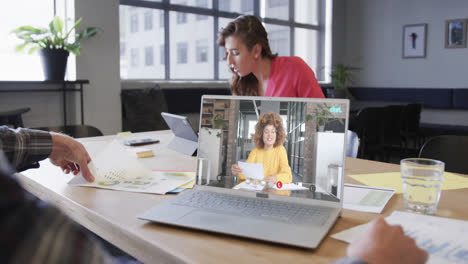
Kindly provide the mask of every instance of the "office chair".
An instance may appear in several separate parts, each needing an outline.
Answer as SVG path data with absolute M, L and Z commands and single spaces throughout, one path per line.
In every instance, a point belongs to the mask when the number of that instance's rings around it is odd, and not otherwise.
M 42 127 L 32 128 L 34 129 L 57 132 L 69 135 L 70 136 L 75 138 L 92 137 L 99 136 L 103 136 L 103 133 L 97 128 L 93 126 L 87 125 L 66 125 L 68 126 L 46 127 Z
M 408 155 L 410 150 L 415 150 L 418 154 L 422 144 L 422 137 L 420 131 L 420 116 L 422 108 L 422 104 L 409 104 L 404 106 L 401 114 L 401 121 L 400 134 L 406 156 Z M 413 149 L 410 149 L 410 143 L 413 143 Z
M 426 158 L 439 160 L 445 162 L 445 170 L 451 172 L 459 173 L 468 174 L 468 136 L 450 135 L 443 135 L 441 136 L 437 136 L 430 139 L 423 145 L 419 154 L 419 158 Z
M 22 114 L 27 112 L 31 110 L 28 106 L 27 108 L 21 108 L 13 110 L 0 112 L 0 125 L 5 125 L 10 126 L 14 128 L 20 127 L 24 127 L 23 121 L 22 118 Z

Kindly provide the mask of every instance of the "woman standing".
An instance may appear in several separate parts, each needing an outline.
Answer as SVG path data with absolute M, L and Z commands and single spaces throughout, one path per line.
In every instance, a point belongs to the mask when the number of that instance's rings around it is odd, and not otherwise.
M 229 67 L 233 73 L 230 83 L 231 90 L 233 95 L 265 96 L 282 97 L 305 97 L 324 98 L 323 93 L 316 79 L 313 71 L 300 57 L 281 57 L 271 52 L 266 31 L 258 18 L 251 15 L 245 15 L 239 17 L 232 21 L 220 32 L 218 40 L 218 45 L 225 47 L 226 57 Z

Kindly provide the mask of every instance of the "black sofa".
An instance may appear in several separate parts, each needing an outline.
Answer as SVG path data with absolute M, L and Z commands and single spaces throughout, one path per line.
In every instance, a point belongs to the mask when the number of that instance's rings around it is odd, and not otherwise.
M 161 116 L 161 112 L 167 112 L 187 116 L 195 130 L 198 130 L 200 108 L 201 106 L 201 99 L 203 95 L 231 95 L 230 89 L 226 88 L 160 88 L 157 85 L 152 88 L 122 89 L 121 93 L 122 109 L 122 131 L 138 132 L 169 129 Z
M 468 116 L 468 88 L 403 88 L 351 87 L 350 91 L 357 101 L 351 103 L 351 109 L 353 109 L 353 103 L 363 108 L 366 104 L 370 106 L 375 106 L 375 102 L 385 102 L 384 104 L 418 103 L 423 105 L 423 109 L 421 115 L 420 129 L 426 135 L 436 135 L 449 134 L 468 135 L 468 121 L 459 119 L 460 116 Z

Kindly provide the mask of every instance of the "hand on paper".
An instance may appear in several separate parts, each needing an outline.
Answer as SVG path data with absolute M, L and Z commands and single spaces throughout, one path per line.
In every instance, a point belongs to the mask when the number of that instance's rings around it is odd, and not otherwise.
M 377 263 L 382 264 L 391 263 L 410 264 L 425 263 L 428 258 L 428 253 L 424 250 L 418 247 L 413 239 L 405 235 L 401 226 L 392 226 L 387 224 L 383 218 L 379 218 L 370 223 L 370 227 L 361 239 L 352 242 L 347 249 L 347 255 L 350 257 L 358 258 L 363 260 L 370 264 Z
M 277 180 L 277 176 L 275 175 L 270 175 L 265 177 L 265 181 L 270 182 L 274 182 L 275 184 Z
M 242 173 L 242 170 L 238 164 L 233 164 L 231 168 L 232 175 L 235 175 L 236 176 Z
M 83 176 L 88 182 L 94 182 L 94 177 L 88 167 L 88 164 L 91 160 L 90 156 L 82 144 L 70 137 L 63 135 L 51 133 L 53 143 L 52 152 L 49 157 L 50 161 L 55 165 L 62 168 L 63 171 L 67 174 L 71 172 L 75 175 L 81 171 Z

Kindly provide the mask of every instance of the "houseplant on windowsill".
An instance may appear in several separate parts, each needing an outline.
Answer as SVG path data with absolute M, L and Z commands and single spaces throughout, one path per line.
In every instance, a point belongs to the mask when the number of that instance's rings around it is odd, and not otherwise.
M 82 18 L 78 19 L 70 30 L 65 32 L 63 21 L 60 17 L 56 16 L 49 24 L 49 28 L 38 28 L 30 26 L 22 26 L 11 31 L 20 39 L 25 42 L 16 46 L 16 51 L 20 52 L 28 48 L 30 54 L 39 49 L 40 54 L 46 80 L 64 80 L 64 77 L 66 69 L 67 60 L 70 52 L 78 56 L 81 54 L 81 40 L 87 39 L 96 35 L 99 30 L 95 27 L 89 27 L 79 32 L 77 31 L 73 33 L 73 30 L 81 23 Z
M 332 71 L 330 75 L 332 79 L 332 83 L 334 88 L 333 93 L 334 91 L 334 97 L 339 98 L 347 98 L 351 100 L 354 99 L 348 88 L 348 85 L 353 82 L 353 72 L 361 69 L 359 68 L 345 65 L 340 63 L 333 66 Z

